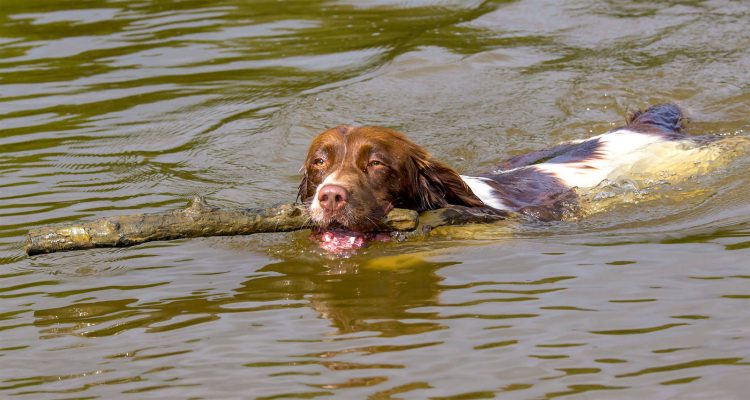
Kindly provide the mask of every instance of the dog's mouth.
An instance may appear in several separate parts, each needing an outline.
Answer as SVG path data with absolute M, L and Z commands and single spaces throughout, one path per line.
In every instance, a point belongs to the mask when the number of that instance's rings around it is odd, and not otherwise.
M 393 209 L 393 205 L 389 204 L 383 208 L 366 214 L 371 216 L 366 218 L 355 214 L 350 207 L 334 213 L 328 213 L 322 210 L 311 208 L 312 219 L 318 227 L 313 229 L 310 238 L 319 242 L 320 248 L 330 253 L 338 255 L 350 255 L 355 251 L 367 246 L 367 242 L 376 241 L 386 242 L 390 240 L 390 234 L 378 230 L 380 227 L 377 221 L 389 211 Z
M 390 234 L 382 232 L 360 232 L 341 227 L 315 228 L 312 232 L 311 239 L 318 241 L 320 248 L 330 253 L 340 255 L 348 254 L 364 247 L 371 241 L 380 241 L 384 242 L 390 240 Z

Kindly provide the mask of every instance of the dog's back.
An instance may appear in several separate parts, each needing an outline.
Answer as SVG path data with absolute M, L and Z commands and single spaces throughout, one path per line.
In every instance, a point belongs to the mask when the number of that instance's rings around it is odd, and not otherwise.
M 662 104 L 634 113 L 625 125 L 598 136 L 582 141 L 562 144 L 550 149 L 522 155 L 503 162 L 498 170 L 475 177 L 463 177 L 474 193 L 486 204 L 497 209 L 521 212 L 543 220 L 554 220 L 563 218 L 566 214 L 577 211 L 579 192 L 593 189 L 604 182 L 625 179 L 635 180 L 656 178 L 682 180 L 699 173 L 704 173 L 717 165 L 716 161 L 723 158 L 724 150 L 715 136 L 689 136 L 684 133 L 684 116 L 680 108 L 673 104 Z

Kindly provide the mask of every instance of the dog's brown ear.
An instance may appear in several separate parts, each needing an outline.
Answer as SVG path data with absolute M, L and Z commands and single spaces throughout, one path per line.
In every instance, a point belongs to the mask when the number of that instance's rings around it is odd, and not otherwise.
M 412 194 L 416 209 L 420 211 L 445 207 L 449 205 L 458 205 L 472 207 L 485 207 L 484 203 L 476 196 L 462 179 L 457 172 L 444 164 L 434 159 L 428 154 L 417 154 L 412 155 L 415 169 L 412 186 L 414 190 Z

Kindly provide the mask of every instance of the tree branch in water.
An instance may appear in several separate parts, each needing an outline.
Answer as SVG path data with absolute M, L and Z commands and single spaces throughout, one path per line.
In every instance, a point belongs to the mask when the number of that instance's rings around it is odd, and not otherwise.
M 126 247 L 152 241 L 215 236 L 247 235 L 256 233 L 285 232 L 313 227 L 305 206 L 298 204 L 287 204 L 264 209 L 224 209 L 208 205 L 202 197 L 195 197 L 187 208 L 150 214 L 135 214 L 100 218 L 93 221 L 41 227 L 29 230 L 24 248 L 28 255 L 105 247 Z M 462 207 L 453 207 L 427 211 L 420 216 L 415 210 L 393 209 L 382 221 L 382 230 L 387 231 L 413 231 L 426 232 L 438 226 L 493 222 L 507 218 L 506 213 Z

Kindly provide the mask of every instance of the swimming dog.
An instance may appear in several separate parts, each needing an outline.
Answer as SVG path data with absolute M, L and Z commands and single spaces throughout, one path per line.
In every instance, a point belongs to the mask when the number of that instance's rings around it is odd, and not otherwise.
M 318 134 L 311 143 L 303 169 L 304 174 L 297 197 L 307 206 L 323 242 L 347 243 L 351 247 L 360 247 L 368 238 L 372 239 L 380 219 L 395 207 L 422 211 L 451 206 L 478 208 L 494 211 L 520 213 L 541 221 L 559 220 L 577 208 L 578 190 L 592 188 L 607 180 L 629 175 L 637 165 L 644 172 L 643 163 L 651 164 L 651 171 L 670 167 L 668 162 L 677 156 L 683 162 L 699 159 L 695 154 L 717 140 L 718 136 L 690 136 L 684 133 L 684 114 L 675 104 L 661 104 L 633 113 L 624 125 L 589 139 L 561 144 L 552 148 L 510 158 L 488 172 L 473 176 L 462 175 L 396 130 L 373 126 L 339 126 Z

